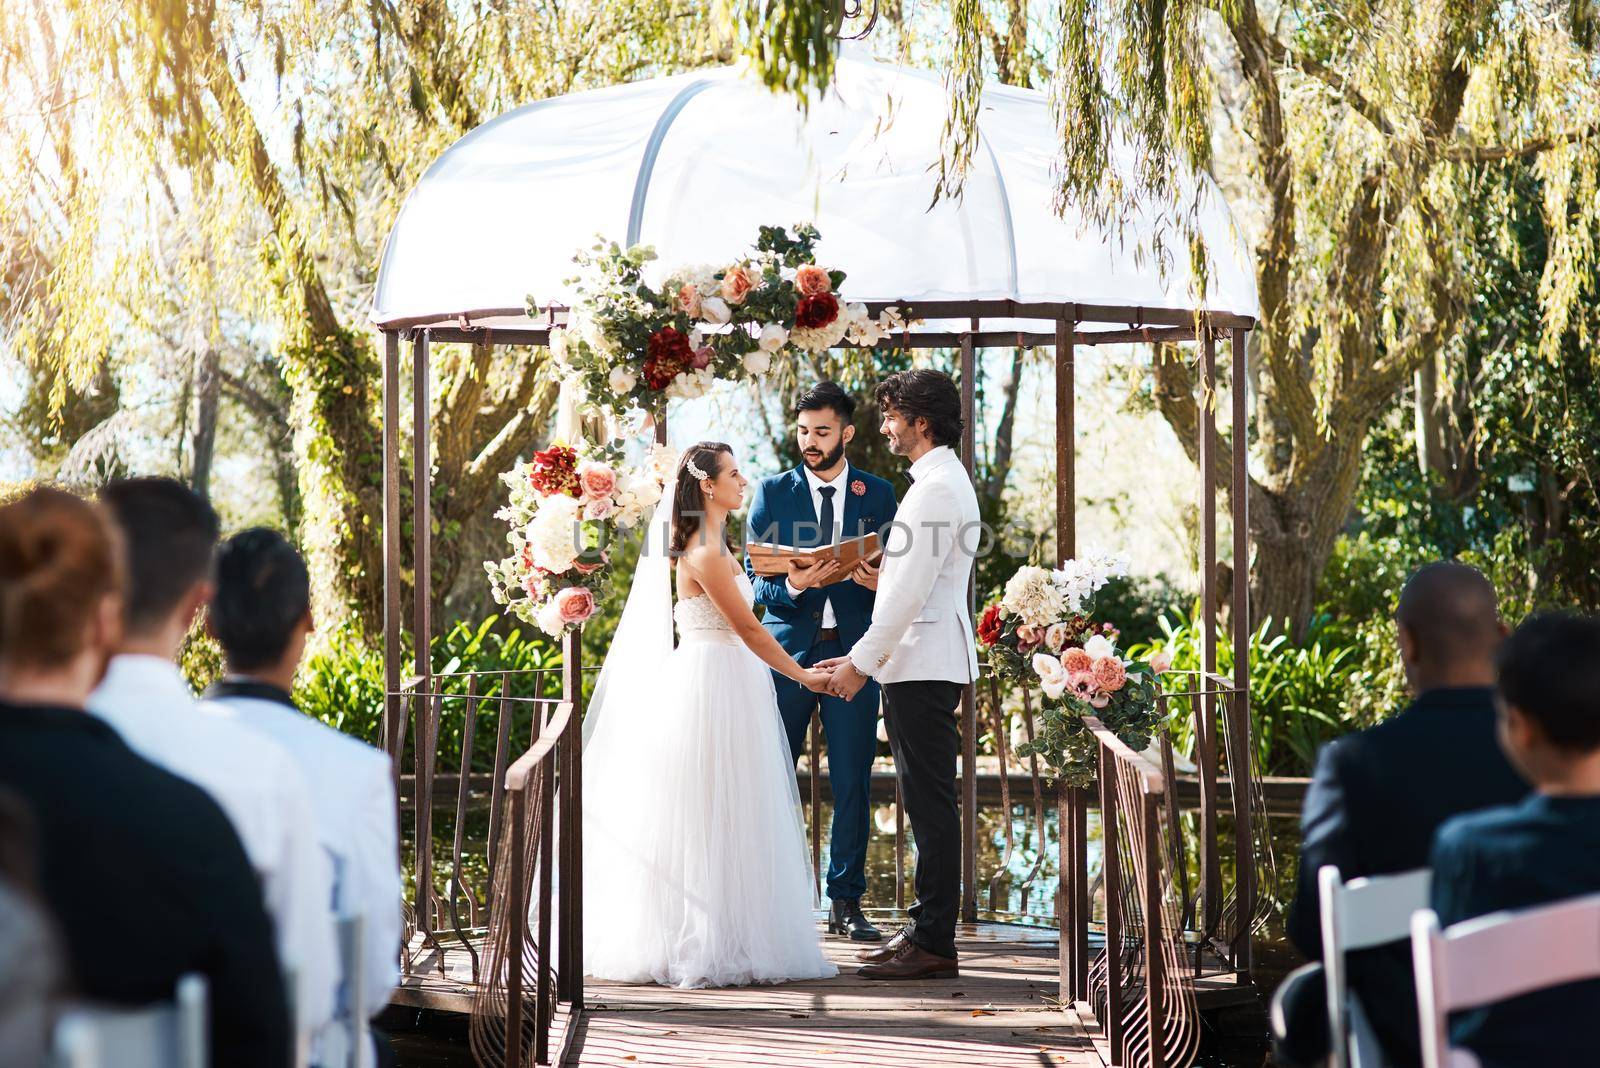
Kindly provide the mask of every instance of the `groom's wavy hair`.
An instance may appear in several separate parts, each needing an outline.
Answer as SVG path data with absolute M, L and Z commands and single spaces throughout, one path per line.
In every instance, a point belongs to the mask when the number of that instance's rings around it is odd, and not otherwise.
M 894 373 L 876 385 L 874 400 L 880 410 L 891 408 L 913 426 L 919 418 L 926 420 L 926 431 L 935 446 L 956 446 L 960 440 L 964 425 L 960 391 L 950 376 L 937 370 L 921 368 Z
M 678 467 L 671 516 L 670 557 L 677 558 L 685 553 L 703 527 L 706 515 L 705 498 L 702 492 L 700 479 L 687 470 L 690 462 L 708 479 L 714 480 L 722 473 L 732 452 L 731 446 L 722 442 L 703 441 L 690 446 L 684 450 Z

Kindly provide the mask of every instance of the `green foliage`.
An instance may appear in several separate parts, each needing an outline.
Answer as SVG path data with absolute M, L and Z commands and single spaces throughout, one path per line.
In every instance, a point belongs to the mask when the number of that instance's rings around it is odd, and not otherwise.
M 1305 642 L 1296 645 L 1281 633 L 1275 634 L 1268 619 L 1250 636 L 1251 738 L 1260 773 L 1268 775 L 1308 775 L 1318 748 L 1333 738 L 1376 722 L 1353 715 L 1352 696 L 1368 681 L 1360 646 L 1341 638 L 1325 617 L 1316 619 Z M 1173 671 L 1161 679 L 1168 694 L 1194 690 L 1203 661 L 1203 640 L 1198 620 L 1173 613 L 1162 619 L 1163 635 L 1156 641 L 1128 648 L 1128 656 L 1142 661 L 1162 649 L 1173 657 Z M 1170 697 L 1168 726 L 1178 750 L 1192 754 L 1194 743 L 1194 698 Z M 1218 632 L 1218 674 L 1232 677 L 1234 653 L 1226 635 Z
M 480 672 L 476 693 L 483 697 L 500 697 L 503 677 L 512 680 L 507 694 L 517 697 L 557 697 L 560 693 L 561 651 L 541 634 L 506 627 L 503 619 L 495 617 L 474 625 L 462 621 L 432 640 L 431 660 L 442 694 L 466 695 L 469 673 Z M 306 659 L 296 680 L 295 699 L 302 710 L 332 727 L 375 745 L 381 742 L 384 704 L 384 677 L 382 647 L 366 644 L 352 626 L 333 634 L 324 647 Z M 467 701 L 446 697 L 442 702 L 435 769 L 446 771 L 460 768 Z M 473 738 L 473 770 L 492 770 L 498 731 L 498 702 L 480 702 Z M 515 754 L 531 735 L 533 706 L 513 705 L 512 745 Z M 410 772 L 415 750 L 415 718 L 409 720 L 403 768 Z M 491 672 L 513 672 L 508 676 L 495 676 Z
M 1146 750 L 1159 723 L 1157 700 L 1158 680 L 1146 665 L 1140 663 L 1128 669 L 1127 680 L 1122 689 L 1111 695 L 1107 707 L 1096 709 L 1084 702 L 1070 697 L 1054 700 L 1041 697 L 1038 733 L 1033 741 L 1017 747 L 1018 757 L 1040 756 L 1055 775 L 1056 780 L 1074 787 L 1087 788 L 1095 782 L 1098 763 L 1098 741 L 1082 720 L 1085 715 L 1094 715 L 1114 734 L 1136 752 Z

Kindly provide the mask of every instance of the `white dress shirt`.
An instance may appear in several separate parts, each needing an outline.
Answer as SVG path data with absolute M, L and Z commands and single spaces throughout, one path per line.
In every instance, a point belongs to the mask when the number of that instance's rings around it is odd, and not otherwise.
M 315 814 L 309 789 L 296 763 L 277 743 L 241 726 L 202 713 L 185 679 L 172 661 L 148 655 L 116 655 L 104 679 L 88 701 L 88 709 L 111 726 L 140 756 L 208 791 L 229 818 L 262 882 L 266 909 L 274 920 L 280 962 L 297 976 L 296 1030 L 304 1041 L 332 1018 L 338 974 L 336 937 L 329 905 L 332 898 L 332 863 L 317 841 Z
M 823 532 L 831 543 L 839 543 L 842 539 L 844 500 L 849 472 L 849 464 L 842 464 L 838 474 L 830 481 L 824 481 L 808 467 L 804 467 L 804 474 L 810 491 L 815 515 L 819 524 L 824 500 L 821 489 L 826 486 L 835 489 L 832 497 L 833 513 L 833 527 L 831 532 Z M 824 629 L 837 628 L 837 622 L 830 600 L 825 597 L 820 627 Z M 801 592 L 787 578 L 784 583 L 791 598 L 798 597 Z
M 931 680 L 967 683 L 977 678 L 977 662 L 969 604 L 969 589 L 977 548 L 982 539 L 981 517 L 974 487 L 956 452 L 941 445 L 926 452 L 909 468 L 913 481 L 886 534 L 883 563 L 870 627 L 847 654 L 857 670 L 884 683 Z
M 260 733 L 282 747 L 298 766 L 310 788 L 319 841 L 333 858 L 335 878 L 332 905 L 336 917 L 365 917 L 362 1003 L 372 1015 L 386 1007 L 398 978 L 397 963 L 401 937 L 401 893 L 396 799 L 389 755 L 305 715 L 283 700 L 231 694 L 202 700 L 200 707 L 207 715 Z M 313 1064 L 345 1064 L 349 1030 L 336 1024 L 325 1029 L 313 1048 Z

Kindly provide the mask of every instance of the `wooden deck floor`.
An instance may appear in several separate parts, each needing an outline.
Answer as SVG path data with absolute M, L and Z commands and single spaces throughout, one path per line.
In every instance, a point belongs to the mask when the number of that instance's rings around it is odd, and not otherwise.
M 873 982 L 854 975 L 855 946 L 838 937 L 826 938 L 827 952 L 842 972 L 837 978 L 771 986 L 692 991 L 588 981 L 584 1016 L 573 1039 L 567 1064 L 583 1066 L 774 1066 L 871 1065 L 875 1068 L 923 1068 L 937 1065 L 1100 1068 L 1103 1062 L 1078 1015 L 1055 1004 L 1057 966 L 1055 932 L 999 925 L 963 926 L 958 935 L 963 974 L 959 979 L 904 983 Z M 399 1003 L 462 1010 L 470 1005 L 463 985 L 469 958 L 458 948 L 445 954 L 445 976 L 437 975 L 438 957 L 430 951 L 418 963 L 433 964 L 429 978 L 409 978 L 395 999 Z

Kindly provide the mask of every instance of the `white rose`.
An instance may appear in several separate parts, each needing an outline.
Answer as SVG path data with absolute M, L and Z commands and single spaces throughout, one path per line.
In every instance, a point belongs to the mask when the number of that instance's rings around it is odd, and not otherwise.
M 619 396 L 629 394 L 635 387 L 637 378 L 622 366 L 616 366 L 611 370 L 608 380 L 609 387 L 615 395 Z
M 1031 661 L 1033 669 L 1040 679 L 1043 692 L 1052 699 L 1060 697 L 1064 691 L 1067 683 L 1067 673 L 1061 661 L 1055 656 L 1044 653 L 1035 653 Z
M 536 620 L 537 624 L 544 633 L 553 638 L 558 638 L 562 636 L 565 629 L 556 600 L 552 598 L 539 609 Z
M 568 361 L 570 340 L 567 329 L 555 329 L 550 332 L 549 347 L 552 359 L 557 366 L 568 371 L 572 367 Z
M 730 307 L 726 301 L 718 296 L 704 298 L 701 303 L 701 317 L 704 321 L 718 326 L 727 324 L 731 319 L 732 315 Z
M 1096 634 L 1086 640 L 1083 646 L 1083 651 L 1092 658 L 1111 657 L 1115 652 L 1115 648 L 1112 642 L 1102 634 Z
M 788 342 L 788 330 L 779 324 L 769 324 L 762 329 L 758 342 L 759 348 L 765 353 L 774 354 L 783 348 Z
M 771 368 L 771 356 L 765 351 L 759 349 L 746 354 L 743 359 L 743 364 L 747 372 L 753 375 L 765 375 Z

